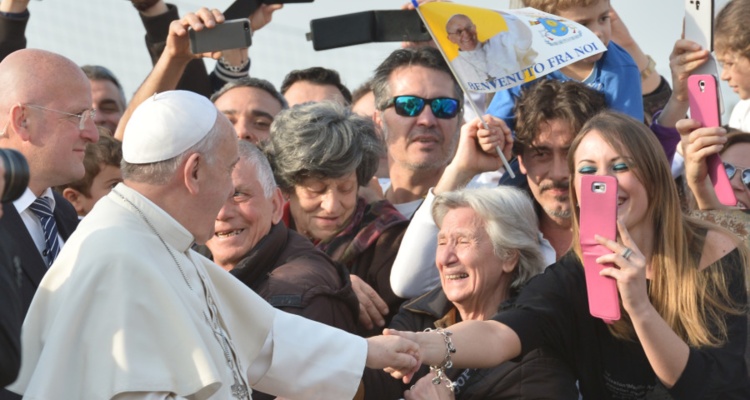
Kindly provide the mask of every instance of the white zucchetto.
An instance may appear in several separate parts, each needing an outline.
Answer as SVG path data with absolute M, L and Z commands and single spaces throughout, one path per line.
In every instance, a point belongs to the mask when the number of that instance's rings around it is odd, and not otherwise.
M 181 154 L 204 138 L 215 124 L 218 111 L 211 101 L 205 97 L 190 91 L 175 90 L 155 94 L 138 106 L 127 123 L 122 144 L 123 159 L 127 162 L 133 164 L 145 164 L 168 160 Z

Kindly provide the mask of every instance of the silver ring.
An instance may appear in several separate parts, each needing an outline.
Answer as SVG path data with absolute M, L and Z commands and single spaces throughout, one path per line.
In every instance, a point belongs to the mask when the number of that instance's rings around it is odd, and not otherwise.
M 413 390 L 414 390 L 415 386 L 416 385 L 411 385 L 409 389 L 410 391 Z
M 621 254 L 621 255 L 624 259 L 629 260 L 629 258 L 632 254 L 633 252 L 633 250 L 627 247 L 626 246 L 624 250 Z

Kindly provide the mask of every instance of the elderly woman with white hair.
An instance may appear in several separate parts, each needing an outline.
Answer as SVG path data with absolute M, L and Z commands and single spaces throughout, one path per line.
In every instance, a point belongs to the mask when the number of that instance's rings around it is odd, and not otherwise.
M 465 189 L 441 194 L 436 197 L 432 207 L 432 217 L 439 228 L 436 264 L 440 277 L 441 286 L 403 304 L 400 312 L 393 319 L 389 327 L 404 331 L 421 331 L 426 329 L 446 328 L 460 321 L 490 319 L 508 302 L 514 298 L 529 279 L 542 272 L 546 264 L 540 248 L 537 220 L 531 201 L 525 193 L 512 187 L 500 187 L 489 189 Z M 517 362 L 507 362 L 490 369 L 449 369 L 445 372 L 454 384 L 453 393 L 444 385 L 431 384 L 434 377 L 424 365 L 411 380 L 417 383 L 411 388 L 389 378 L 379 379 L 370 372 L 366 378 L 365 395 L 367 399 L 451 399 L 502 399 L 537 398 L 578 399 L 578 394 L 572 374 L 563 363 L 542 349 L 531 353 Z

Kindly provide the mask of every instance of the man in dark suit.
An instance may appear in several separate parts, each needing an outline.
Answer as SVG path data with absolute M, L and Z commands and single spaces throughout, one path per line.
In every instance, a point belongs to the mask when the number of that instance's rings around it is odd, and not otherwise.
M 74 208 L 61 196 L 52 191 L 52 187 L 82 178 L 84 174 L 83 158 L 86 144 L 98 141 L 98 133 L 93 121 L 92 99 L 89 81 L 80 68 L 69 59 L 50 52 L 34 49 L 23 49 L 10 54 L 0 64 L 0 85 L 3 89 L 3 95 L 0 99 L 0 147 L 15 149 L 24 155 L 29 164 L 30 180 L 26 191 L 14 202 L 2 205 L 3 217 L 0 221 L 0 235 L 11 258 L 19 260 L 21 271 L 21 304 L 22 316 L 27 311 L 37 287 L 65 241 L 76 227 L 78 220 Z M 4 390 L 0 390 L 0 400 L 20 398 Z
M 16 379 L 20 366 L 20 339 L 22 319 L 19 293 L 20 269 L 18 258 L 11 258 L 9 250 L 10 236 L 4 232 L 0 232 L 0 387 L 10 384 Z M 0 197 L 5 201 L 4 193 L 6 184 L 5 175 L 5 168 L 2 157 L 0 157 Z

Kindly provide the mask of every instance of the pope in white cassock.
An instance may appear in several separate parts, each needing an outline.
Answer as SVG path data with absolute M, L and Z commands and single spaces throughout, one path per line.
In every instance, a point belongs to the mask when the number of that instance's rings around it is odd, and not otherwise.
M 172 91 L 154 95 L 136 109 L 126 127 L 123 145 L 123 182 L 98 203 L 67 242 L 40 285 L 23 326 L 21 371 L 18 380 L 8 388 L 31 399 L 250 399 L 250 388 L 291 399 L 351 399 L 357 390 L 363 369 L 393 366 L 408 369 L 416 365 L 414 343 L 392 336 L 365 339 L 274 309 L 241 282 L 190 248 L 195 243 L 203 243 L 213 235 L 213 220 L 232 191 L 231 170 L 238 159 L 236 137 L 231 124 L 206 98 L 190 92 Z
M 506 14 L 502 14 L 508 29 L 493 36 L 483 43 L 479 41 L 477 35 L 477 27 L 468 16 L 461 14 L 456 14 L 449 19 L 446 25 L 449 40 L 460 48 L 457 56 L 451 62 L 454 70 L 462 80 L 475 83 L 497 79 L 513 74 L 531 65 L 537 53 L 532 47 L 533 39 L 531 31 L 519 18 Z

